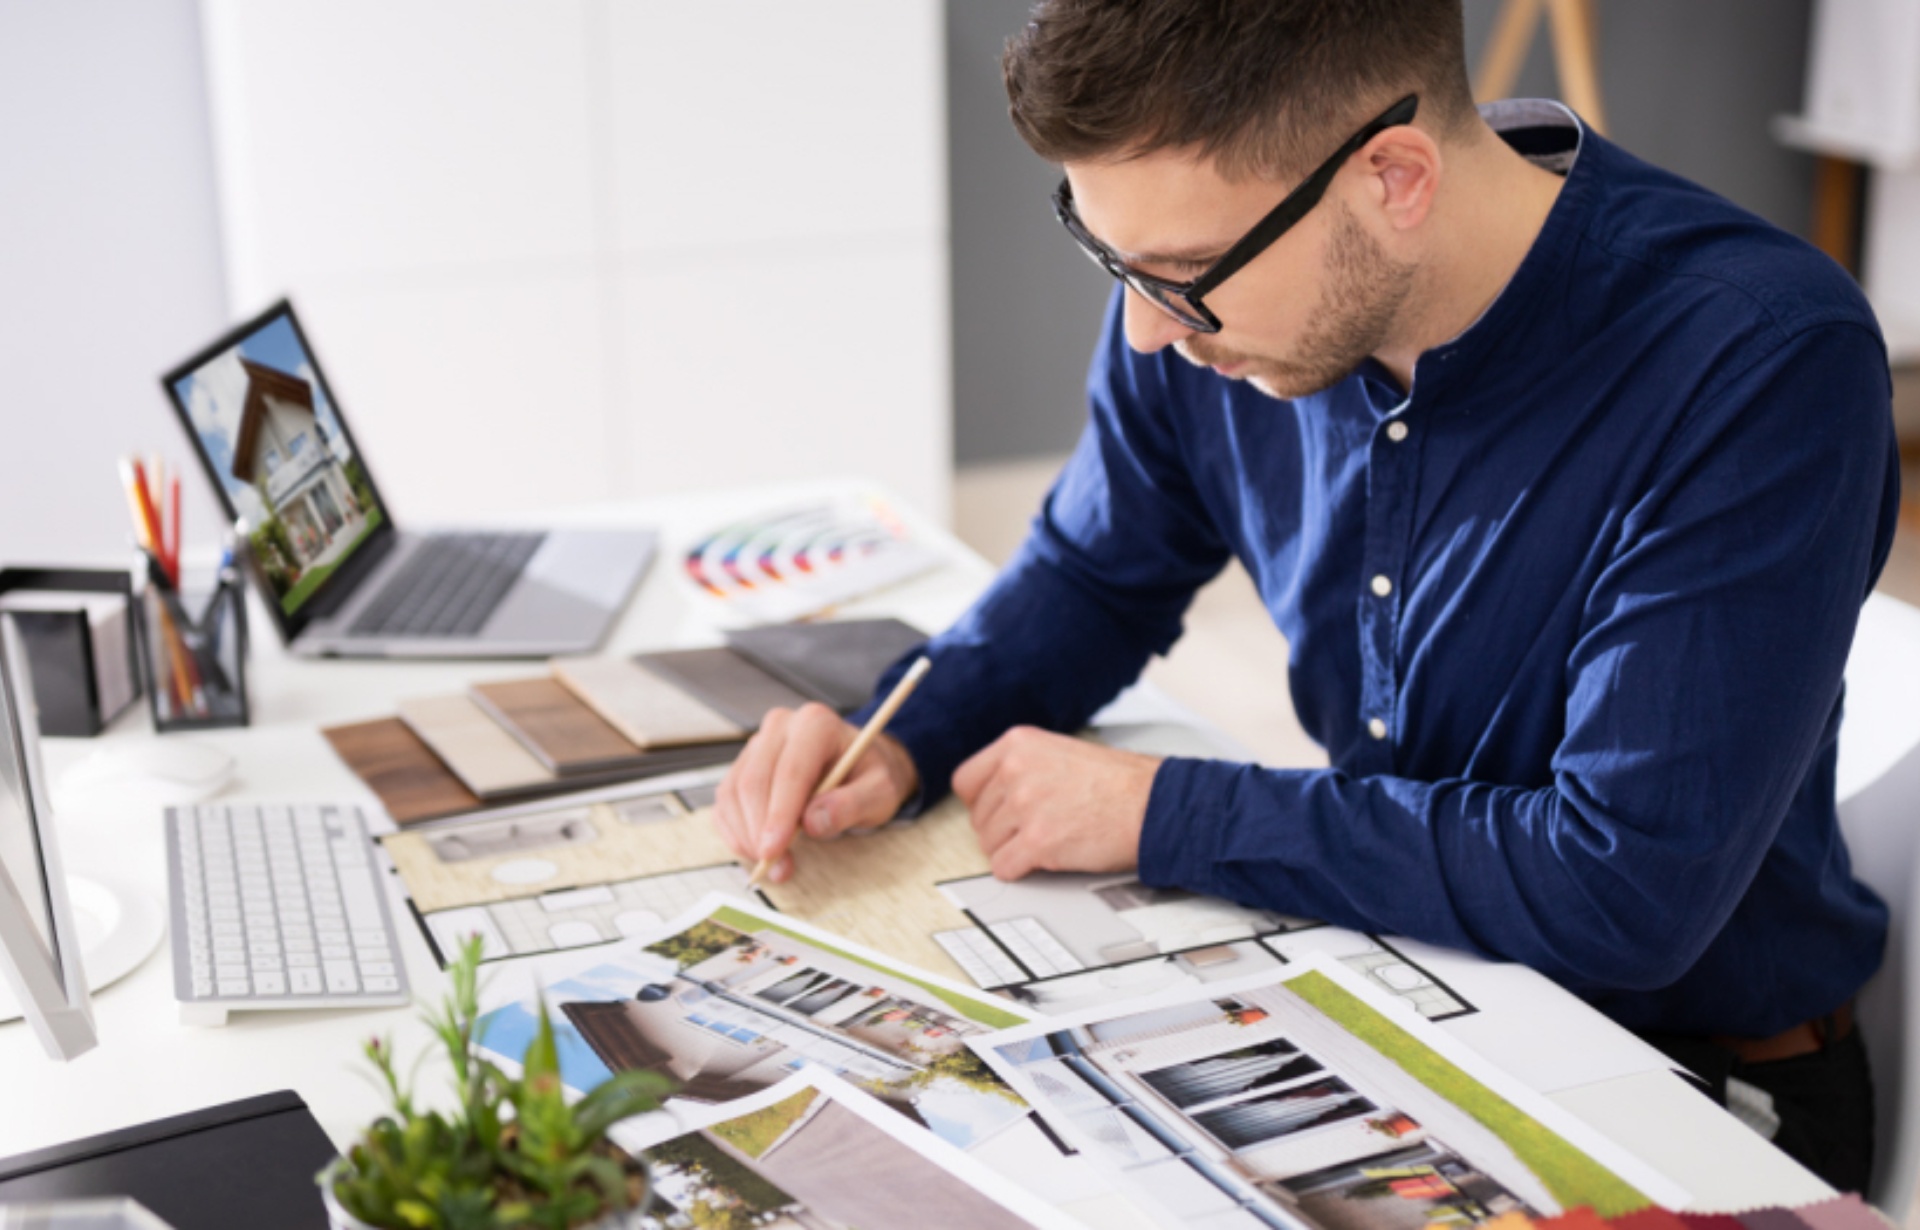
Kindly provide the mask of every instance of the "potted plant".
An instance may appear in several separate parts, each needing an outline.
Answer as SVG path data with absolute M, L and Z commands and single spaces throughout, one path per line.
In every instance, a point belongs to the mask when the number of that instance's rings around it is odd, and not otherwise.
M 352 1146 L 318 1176 L 334 1230 L 599 1230 L 623 1225 L 646 1203 L 646 1171 L 605 1137 L 614 1123 L 659 1106 L 669 1084 L 655 1073 L 621 1072 L 569 1105 L 564 1096 L 552 1023 L 544 999 L 539 1006 L 537 1030 L 514 1077 L 483 1057 L 478 1046 L 480 940 L 470 939 L 449 969 L 451 989 L 440 1007 L 423 1014 L 451 1062 L 457 1097 L 451 1113 L 421 1108 L 396 1068 L 391 1042 L 372 1038 L 364 1049 L 391 1101 L 391 1111 L 370 1124 Z

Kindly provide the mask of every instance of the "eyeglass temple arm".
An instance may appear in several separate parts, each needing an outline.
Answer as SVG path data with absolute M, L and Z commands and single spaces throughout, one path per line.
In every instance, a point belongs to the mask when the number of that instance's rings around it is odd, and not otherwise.
M 1408 95 L 1358 132 L 1317 169 L 1313 175 L 1285 199 L 1227 252 L 1203 277 L 1192 284 L 1186 292 L 1191 296 L 1201 296 L 1218 286 L 1267 248 L 1279 234 L 1295 225 L 1302 216 L 1316 205 L 1336 174 L 1351 156 L 1381 132 L 1410 122 L 1417 109 L 1418 95 Z

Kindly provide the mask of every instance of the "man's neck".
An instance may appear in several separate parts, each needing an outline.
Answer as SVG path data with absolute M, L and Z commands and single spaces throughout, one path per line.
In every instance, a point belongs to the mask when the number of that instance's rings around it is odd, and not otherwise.
M 1394 376 L 1402 388 L 1411 391 L 1414 366 L 1422 353 L 1457 337 L 1480 318 L 1514 276 L 1541 231 L 1565 180 L 1529 162 L 1488 129 L 1479 140 L 1455 149 L 1431 220 L 1438 225 L 1420 280 L 1393 340 L 1375 356 Z

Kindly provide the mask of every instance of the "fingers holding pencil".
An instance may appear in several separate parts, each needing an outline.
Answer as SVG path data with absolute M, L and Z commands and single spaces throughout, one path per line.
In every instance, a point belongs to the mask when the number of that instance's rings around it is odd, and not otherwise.
M 928 664 L 923 658 L 906 674 L 864 728 L 857 730 L 823 705 L 771 712 L 720 785 L 714 815 L 716 826 L 738 856 L 755 862 L 753 881 L 784 881 L 793 872 L 789 846 L 802 828 L 816 838 L 880 824 L 891 818 L 918 787 L 917 772 L 902 746 L 881 735 L 885 725 L 925 673 Z

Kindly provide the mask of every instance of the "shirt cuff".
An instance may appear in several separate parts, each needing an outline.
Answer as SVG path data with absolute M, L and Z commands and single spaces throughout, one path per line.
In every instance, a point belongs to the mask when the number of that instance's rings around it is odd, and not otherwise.
M 1246 766 L 1221 761 L 1171 757 L 1163 760 L 1154 778 L 1140 840 L 1138 858 L 1138 877 L 1149 887 L 1178 887 L 1204 893 L 1212 882 L 1220 818 L 1227 812 L 1233 787 L 1232 775 Z

